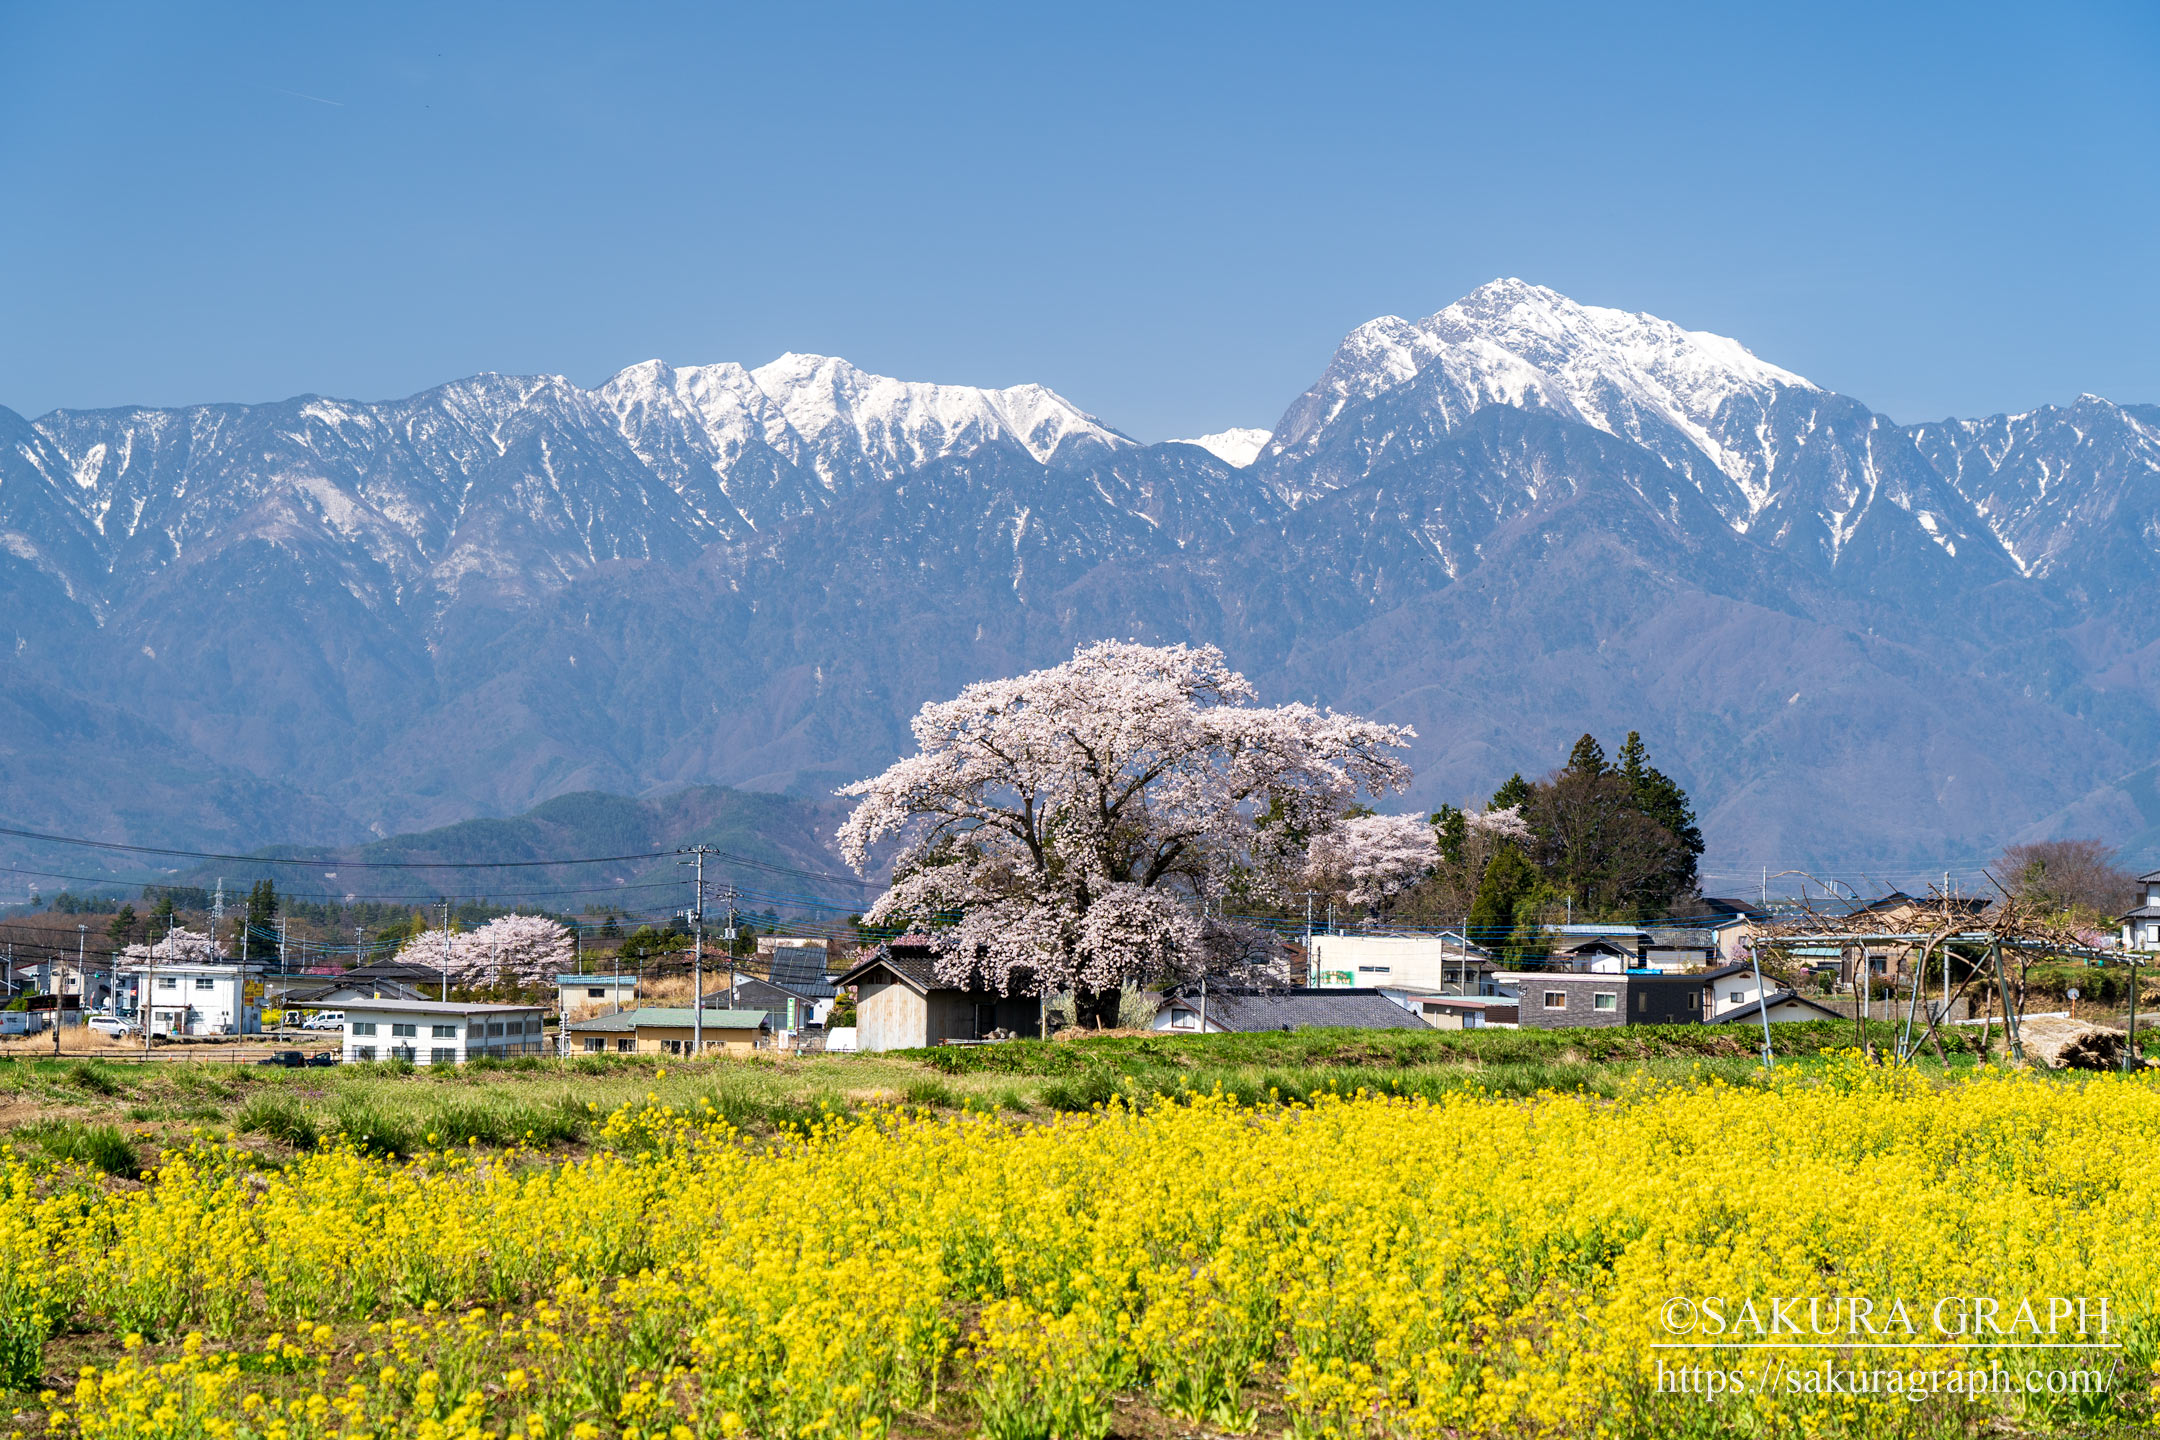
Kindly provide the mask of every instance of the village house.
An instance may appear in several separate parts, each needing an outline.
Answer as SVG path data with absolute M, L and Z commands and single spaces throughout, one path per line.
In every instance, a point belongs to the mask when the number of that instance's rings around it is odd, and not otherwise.
M 261 1034 L 264 985 L 261 967 L 221 961 L 123 962 L 118 968 L 118 982 L 127 1014 L 142 1016 L 145 994 L 149 996 L 146 1028 L 154 1035 L 179 1036 L 250 1035 Z
M 613 1013 L 636 1006 L 638 1002 L 638 978 L 633 974 L 558 975 L 555 979 L 557 1012 L 564 1024 L 604 1012 Z
M 644 1007 L 602 1014 L 564 1025 L 566 1052 L 641 1054 L 694 1055 L 700 1034 L 705 1052 L 740 1056 L 754 1053 L 767 1039 L 771 1029 L 763 1011 L 735 1008 L 706 1007 L 700 1015 L 688 1006 L 674 1007 Z
M 1489 951 L 1468 943 L 1458 931 L 1433 934 L 1315 934 L 1309 944 L 1309 970 L 1313 989 L 1350 989 L 1375 988 L 1419 995 L 1491 994 L 1491 977 L 1496 969 Z
M 2140 903 L 2121 917 L 2121 947 L 2127 950 L 2160 950 L 2160 870 L 2140 876 L 2138 880 Z
M 1522 1028 L 1542 1029 L 1700 1023 L 1704 1017 L 1705 987 L 1700 976 L 1682 973 L 1526 971 L 1501 973 L 1501 984 L 1519 996 L 1518 1022 Z
M 840 989 L 854 988 L 856 999 L 855 1047 L 867 1051 L 915 1048 L 988 1038 L 995 1032 L 1028 1035 L 1038 1034 L 1043 1022 L 1040 1000 L 1030 995 L 1001 996 L 985 989 L 961 989 L 941 982 L 936 975 L 935 954 L 926 936 L 903 936 L 879 947 L 836 980 Z
M 544 1016 L 540 1006 L 383 999 L 352 1002 L 345 1006 L 343 1058 L 348 1064 L 400 1058 L 417 1065 L 450 1065 L 480 1059 L 545 1053 Z
M 1158 1010 L 1152 1029 L 1185 1033 L 1244 1033 L 1315 1028 L 1426 1029 L 1426 1022 L 1374 990 L 1330 987 L 1258 992 L 1219 992 L 1180 994 L 1166 999 Z
M 1716 935 L 1710 928 L 1689 924 L 1652 924 L 1645 927 L 1648 940 L 1639 957 L 1639 968 L 1663 972 L 1702 969 L 1719 963 L 1720 953 Z
M 1744 958 L 1747 944 L 1770 918 L 1769 912 L 1760 906 L 1737 899 L 1705 896 L 1700 901 L 1701 915 L 1687 917 L 1686 925 L 1710 931 L 1717 953 L 1716 960 L 1708 963 L 1733 963 Z
M 1430 1027 L 1440 1029 L 1469 1029 L 1493 1026 L 1515 1026 L 1518 1022 L 1518 1001 L 1497 994 L 1469 996 L 1412 994 L 1381 987 L 1380 994 L 1423 1020 Z
M 316 976 L 286 977 L 281 987 L 274 987 L 272 998 L 278 1007 L 287 1012 L 305 1013 L 328 1008 L 340 1008 L 350 1003 L 381 999 L 416 1001 L 430 998 L 416 987 L 397 980 L 383 979 L 352 981 L 342 978 L 332 979 Z
M 1760 1023 L 1763 1010 L 1767 1004 L 1769 1022 L 1777 1023 L 1849 1018 L 1837 1011 L 1789 990 L 1774 990 L 1762 1001 L 1753 1000 L 1731 1007 L 1712 1017 L 1712 1023 Z
M 764 1010 L 776 1036 L 823 1026 L 840 992 L 828 972 L 829 952 L 825 940 L 767 936 L 759 939 L 759 957 L 764 974 L 737 975 L 735 1005 Z
M 1652 939 L 1647 932 L 1635 925 L 1584 924 L 1548 926 L 1548 968 L 1556 970 L 1611 974 L 1642 968 L 1642 956 Z
M 1940 909 L 1945 904 L 1977 926 L 1989 904 L 1981 897 L 1953 897 L 1947 901 L 1925 900 L 1893 890 L 1881 898 L 1852 910 L 1853 930 L 1882 928 L 1885 938 L 1843 943 L 1837 948 L 1838 980 L 1841 989 L 1860 990 L 1864 979 L 1867 990 L 1891 989 L 1909 980 L 1924 942 L 1890 937 L 1932 931 L 1939 922 Z

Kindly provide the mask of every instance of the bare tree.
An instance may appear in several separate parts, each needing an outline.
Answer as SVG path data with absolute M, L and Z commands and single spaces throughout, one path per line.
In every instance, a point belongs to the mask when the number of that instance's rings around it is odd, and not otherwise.
M 2098 839 L 2061 839 L 2008 846 L 1993 872 L 2016 898 L 2043 909 L 2085 911 L 2112 919 L 2136 904 L 2136 878 L 2118 864 L 2115 850 Z

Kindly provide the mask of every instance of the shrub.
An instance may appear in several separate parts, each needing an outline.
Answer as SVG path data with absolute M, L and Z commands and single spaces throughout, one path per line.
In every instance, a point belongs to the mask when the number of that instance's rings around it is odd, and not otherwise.
M 286 1095 L 255 1095 L 243 1104 L 235 1120 L 235 1127 L 239 1132 L 260 1134 L 298 1150 L 312 1148 L 319 1142 L 318 1129 L 298 1103 Z
M 25 1127 L 16 1134 L 33 1142 L 53 1161 L 78 1164 L 123 1178 L 136 1179 L 140 1173 L 140 1162 L 134 1146 L 117 1127 L 109 1124 L 92 1125 L 68 1120 L 51 1120 Z

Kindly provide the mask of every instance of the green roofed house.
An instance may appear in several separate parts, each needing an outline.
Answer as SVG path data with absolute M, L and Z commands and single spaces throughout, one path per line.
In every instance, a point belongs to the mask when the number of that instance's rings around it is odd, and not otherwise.
M 601 1053 L 691 1055 L 700 1017 L 704 1052 L 746 1056 L 765 1044 L 771 1028 L 765 1011 L 707 1007 L 699 1018 L 690 1007 L 654 1007 L 646 1006 L 570 1022 L 564 1027 L 565 1049 L 571 1053 Z

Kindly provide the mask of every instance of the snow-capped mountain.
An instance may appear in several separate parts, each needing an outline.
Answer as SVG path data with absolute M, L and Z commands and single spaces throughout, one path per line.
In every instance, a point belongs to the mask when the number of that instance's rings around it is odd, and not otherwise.
M 507 813 L 574 788 L 638 793 L 693 780 L 817 791 L 889 761 L 919 703 L 1107 635 L 1215 641 L 1267 691 L 1414 723 L 1422 804 L 1479 795 L 1512 770 L 1548 767 L 1580 732 L 1638 729 L 1704 808 L 1714 855 L 1744 864 L 1979 855 L 2006 838 L 2058 828 L 2160 837 L 2160 788 L 2141 776 L 2160 739 L 2160 409 L 2087 398 L 2018 415 L 1904 427 L 1718 336 L 1503 279 L 1417 322 L 1385 317 L 1356 328 L 1278 425 L 1144 446 L 1041 386 L 987 389 L 880 378 L 833 357 L 788 354 L 764 366 L 637 364 L 588 389 L 560 377 L 476 376 L 402 399 L 0 415 L 0 811 L 45 828 L 237 844 Z
M 1231 466 L 1241 468 L 1251 465 L 1272 438 L 1271 431 L 1247 427 L 1234 427 L 1226 430 L 1188 439 L 1169 442 L 1193 445 L 1208 451 Z

